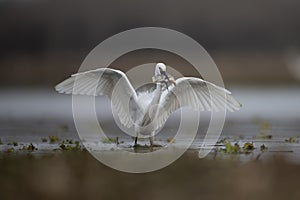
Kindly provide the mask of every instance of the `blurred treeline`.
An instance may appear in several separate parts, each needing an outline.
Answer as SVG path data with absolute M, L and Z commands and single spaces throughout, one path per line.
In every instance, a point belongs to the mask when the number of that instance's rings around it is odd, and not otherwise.
M 1 0 L 0 5 L 0 86 L 52 86 L 70 74 L 77 71 L 81 63 L 89 51 L 102 41 L 115 34 L 128 29 L 147 26 L 164 27 L 183 32 L 198 41 L 211 55 L 217 64 L 226 82 L 236 84 L 254 83 L 258 84 L 277 83 L 295 83 L 296 79 L 289 67 L 289 59 L 296 59 L 297 55 L 289 56 L 291 52 L 297 52 L 300 47 L 300 0 L 231 0 L 223 1 L 211 0 L 201 1 L 197 0 L 193 1 L 174 0 L 164 1 L 142 1 L 138 0 L 124 1 L 60 0 Z

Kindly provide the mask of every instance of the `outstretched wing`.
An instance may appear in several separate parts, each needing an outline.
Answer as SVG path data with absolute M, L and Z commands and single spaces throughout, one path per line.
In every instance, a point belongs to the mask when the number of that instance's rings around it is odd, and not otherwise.
M 129 128 L 135 123 L 132 120 L 132 111 L 136 109 L 140 109 L 137 103 L 137 96 L 135 91 L 128 79 L 126 75 L 121 71 L 108 68 L 102 68 L 98 69 L 80 73 L 74 74 L 69 78 L 57 85 L 55 88 L 59 93 L 62 93 L 78 95 L 90 95 L 94 96 L 105 95 L 109 97 L 112 101 L 113 109 L 117 113 L 121 123 L 125 126 Z
M 166 121 L 171 113 L 182 107 L 190 107 L 195 110 L 206 111 L 223 111 L 226 109 L 232 112 L 236 110 L 240 109 L 241 105 L 231 94 L 231 92 L 225 89 L 207 81 L 203 80 L 199 78 L 189 77 L 184 77 L 176 80 L 176 84 L 162 99 L 161 104 L 162 108 L 158 118 L 158 128 L 160 128 Z

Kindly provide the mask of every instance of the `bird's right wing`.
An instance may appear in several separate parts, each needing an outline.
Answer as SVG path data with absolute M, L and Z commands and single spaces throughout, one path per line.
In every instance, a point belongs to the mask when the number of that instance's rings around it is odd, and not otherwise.
M 91 96 L 105 95 L 109 97 L 112 101 L 113 109 L 117 113 L 121 123 L 128 128 L 132 127 L 134 123 L 132 119 L 132 109 L 140 109 L 137 103 L 137 96 L 135 91 L 128 79 L 126 75 L 121 71 L 108 68 L 101 68 L 89 71 L 75 74 L 70 77 L 56 86 L 55 89 L 60 93 L 72 94 L 77 95 L 93 95 Z
M 183 77 L 176 80 L 176 84 L 162 99 L 161 105 L 162 109 L 158 116 L 158 128 L 160 128 L 166 121 L 171 113 L 182 107 L 190 107 L 195 110 L 206 111 L 223 111 L 226 109 L 232 112 L 236 110 L 240 109 L 241 105 L 231 94 L 231 92 L 225 89 L 207 81 L 203 80 L 199 78 L 189 77 Z

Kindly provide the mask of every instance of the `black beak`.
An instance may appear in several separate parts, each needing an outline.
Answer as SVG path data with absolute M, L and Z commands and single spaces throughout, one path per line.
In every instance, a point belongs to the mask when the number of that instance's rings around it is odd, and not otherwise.
M 168 85 L 169 81 L 170 81 L 168 76 L 166 72 L 165 71 L 161 71 L 161 74 L 164 75 L 167 80 L 166 82 L 165 80 L 165 84 L 168 91 Z
M 165 71 L 161 71 L 161 74 L 165 76 L 165 77 L 169 82 L 169 78 L 166 72 Z

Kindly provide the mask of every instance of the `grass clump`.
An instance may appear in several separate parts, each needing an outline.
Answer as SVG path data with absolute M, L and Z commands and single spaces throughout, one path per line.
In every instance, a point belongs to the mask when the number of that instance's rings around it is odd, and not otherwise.
M 230 141 L 226 140 L 222 141 L 222 144 L 223 142 L 225 148 L 221 148 L 220 151 L 220 152 L 225 153 L 231 153 L 229 154 L 237 153 L 241 153 L 241 149 L 238 143 L 235 143 L 233 146 Z
M 263 152 L 267 150 L 268 149 L 263 143 L 260 147 L 261 152 Z
M 243 149 L 247 151 L 252 150 L 254 150 L 254 146 L 253 143 L 247 142 L 243 145 Z
M 60 140 L 61 139 L 57 136 L 49 136 L 49 139 L 50 143 L 54 144 L 52 143 L 58 143 Z
M 79 142 L 74 145 L 61 144 L 59 147 L 62 149 L 60 150 L 67 151 L 77 151 L 81 150 Z
M 9 153 L 15 152 L 15 149 L 13 148 L 9 148 L 4 152 Z
M 167 141 L 169 143 L 175 143 L 175 139 L 173 138 L 168 138 Z
M 14 142 L 16 141 L 7 143 L 7 145 L 16 146 L 18 146 L 18 142 Z
M 254 150 L 255 148 L 253 144 L 248 142 L 244 143 L 243 147 L 241 148 L 239 144 L 237 143 L 232 144 L 231 142 L 227 140 L 223 140 L 223 142 L 222 142 L 224 146 L 223 148 L 217 148 L 217 151 L 224 153 L 233 154 L 237 154 L 244 153 L 246 154 Z
M 22 149 L 24 151 L 28 151 L 32 152 L 33 151 L 38 150 L 38 148 L 36 148 L 31 142 L 30 145 L 24 145 Z
M 70 140 L 68 139 L 65 140 L 64 141 L 63 139 L 62 144 L 74 144 L 74 142 L 71 138 Z
M 295 137 L 288 137 L 290 138 L 286 138 L 285 141 L 286 142 L 293 143 L 297 143 L 298 141 L 299 140 Z

